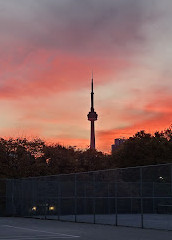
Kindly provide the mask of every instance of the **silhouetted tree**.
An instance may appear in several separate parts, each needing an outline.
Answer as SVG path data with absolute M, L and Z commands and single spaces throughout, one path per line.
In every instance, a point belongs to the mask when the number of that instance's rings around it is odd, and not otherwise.
M 44 154 L 42 157 L 47 166 L 48 173 L 51 174 L 68 173 L 75 172 L 76 159 L 75 158 L 75 152 L 73 148 L 71 147 L 67 148 L 63 146 L 59 145 L 53 145 L 49 146 L 45 146 L 43 150 Z
M 1 168 L 0 173 L 0 177 L 5 177 L 14 178 L 23 177 L 34 176 L 36 173 L 36 158 L 42 154 L 44 153 L 42 151 L 44 143 L 38 139 L 35 139 L 31 141 L 29 141 L 26 139 L 13 139 L 11 138 L 7 140 L 6 140 L 2 138 L 0 140 L 0 164 Z
M 88 150 L 80 152 L 79 153 L 77 159 L 78 157 L 78 164 L 77 171 L 81 172 L 84 171 L 93 171 L 107 168 L 107 160 L 106 155 L 99 151 L 94 150 L 90 149 L 88 149 Z
M 53 175 L 66 173 L 81 172 L 100 170 L 121 167 L 126 167 L 155 164 L 172 162 L 172 129 L 170 128 L 160 132 L 156 132 L 152 135 L 143 131 L 138 132 L 127 140 L 115 150 L 113 155 L 108 155 L 96 150 L 87 149 L 83 151 L 72 147 L 65 147 L 57 144 L 47 145 L 40 139 L 26 140 L 28 139 L 13 139 L 11 138 L 7 140 L 2 138 L 0 140 L 0 178 L 17 178 L 33 176 Z
M 162 132 L 156 132 L 152 135 L 148 133 L 145 133 L 145 131 L 141 131 L 137 133 L 132 137 L 131 137 L 115 151 L 112 157 L 113 161 L 113 166 L 111 167 L 121 167 L 136 166 L 143 165 L 158 164 L 163 163 L 172 162 L 172 142 L 171 138 L 172 134 L 171 128 Z

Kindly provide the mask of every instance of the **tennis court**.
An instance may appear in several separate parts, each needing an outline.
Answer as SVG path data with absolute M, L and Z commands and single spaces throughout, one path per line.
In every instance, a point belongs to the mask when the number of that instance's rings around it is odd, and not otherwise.
M 172 231 L 158 230 L 143 229 L 135 228 L 119 227 L 103 225 L 99 225 L 79 223 L 74 223 L 55 221 L 44 220 L 23 218 L 0 218 L 0 240 L 46 240 L 67 239 L 90 240 L 127 240 L 160 240 L 164 239 L 165 240 L 172 240 Z
M 35 216 L 34 218 L 42 219 L 42 220 L 46 218 L 48 220 L 59 220 L 73 222 L 81 223 L 93 223 L 107 225 L 117 226 L 136 227 L 142 227 L 141 224 L 141 215 L 139 214 L 118 214 L 118 216 L 114 215 L 94 215 L 96 216 L 90 215 L 78 215 L 76 216 L 72 215 L 68 215 L 60 216 L 60 218 L 59 219 L 57 215 Z M 144 214 L 143 219 L 143 228 L 158 229 L 172 230 L 172 215 L 170 214 Z

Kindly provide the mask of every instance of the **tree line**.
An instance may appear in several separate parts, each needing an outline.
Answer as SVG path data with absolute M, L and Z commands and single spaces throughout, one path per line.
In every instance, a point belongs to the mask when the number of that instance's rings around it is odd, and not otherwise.
M 115 168 L 126 167 L 130 167 L 155 164 L 168 163 L 172 162 L 172 129 L 170 128 L 160 132 L 156 132 L 153 134 L 147 133 L 144 131 L 137 132 L 134 136 L 128 139 L 115 150 L 113 154 L 105 154 L 99 151 L 89 149 L 85 150 L 81 150 L 56 144 L 49 145 L 40 139 L 35 139 L 31 140 L 19 138 L 15 139 L 11 138 L 7 139 L 0 138 L 0 178 L 17 178 L 38 176 L 53 175 L 68 173 L 83 172 Z

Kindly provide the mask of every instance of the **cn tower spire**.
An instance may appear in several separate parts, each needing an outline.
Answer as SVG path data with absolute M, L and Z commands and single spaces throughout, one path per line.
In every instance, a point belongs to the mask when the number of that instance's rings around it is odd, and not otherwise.
M 94 98 L 93 83 L 93 72 L 92 74 L 91 89 L 91 107 L 90 111 L 87 116 L 89 121 L 91 121 L 91 129 L 90 144 L 90 149 L 95 149 L 95 134 L 94 121 L 96 121 L 98 116 L 96 112 L 94 110 Z
M 91 93 L 91 111 L 94 111 L 94 98 L 93 85 L 93 74 L 92 76 L 91 89 L 92 90 Z

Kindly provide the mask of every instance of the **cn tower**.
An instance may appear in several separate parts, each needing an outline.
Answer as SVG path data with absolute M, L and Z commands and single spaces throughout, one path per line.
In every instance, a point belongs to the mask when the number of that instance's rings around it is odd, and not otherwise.
M 87 116 L 89 121 L 91 121 L 91 129 L 90 144 L 90 149 L 95 149 L 95 134 L 94 121 L 96 121 L 98 116 L 96 112 L 94 110 L 94 99 L 93 84 L 93 77 L 92 75 L 91 90 L 91 107 L 90 111 Z

